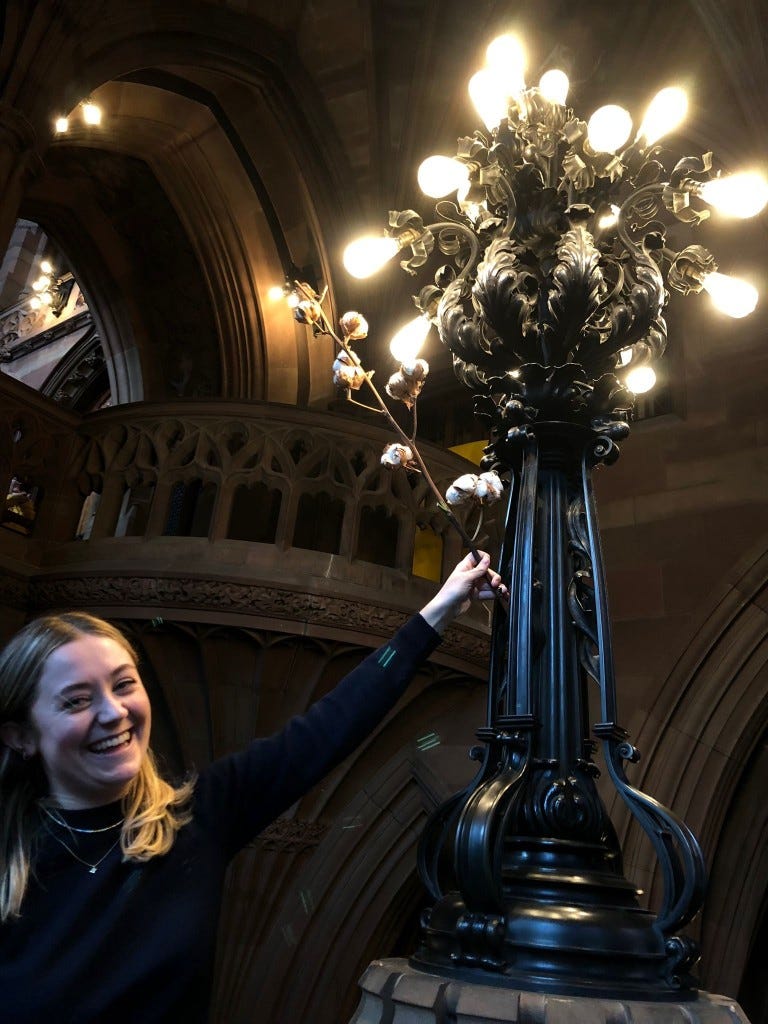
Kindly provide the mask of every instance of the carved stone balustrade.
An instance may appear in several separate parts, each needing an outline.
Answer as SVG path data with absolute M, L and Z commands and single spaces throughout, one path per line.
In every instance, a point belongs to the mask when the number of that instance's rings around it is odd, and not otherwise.
M 461 539 L 447 524 L 422 476 L 382 468 L 379 455 L 392 438 L 387 430 L 356 417 L 256 402 L 186 402 L 121 406 L 80 417 L 63 411 L 7 377 L 0 377 L 3 406 L 0 466 L 5 477 L 15 477 L 40 495 L 36 519 L 27 535 L 0 528 L 0 565 L 5 565 L 0 602 L 17 613 L 66 606 L 90 607 L 112 615 L 170 614 L 221 621 L 246 614 L 252 622 L 294 630 L 297 620 L 323 632 L 338 627 L 362 634 L 386 634 L 434 591 L 434 581 L 461 556 Z M 425 444 L 421 450 L 441 491 L 469 467 L 464 458 Z M 467 656 L 466 637 L 447 645 Z M 496 526 L 490 522 L 478 542 L 487 544 Z M 413 574 L 415 548 L 421 559 L 421 577 Z M 485 639 L 469 629 L 484 650 Z

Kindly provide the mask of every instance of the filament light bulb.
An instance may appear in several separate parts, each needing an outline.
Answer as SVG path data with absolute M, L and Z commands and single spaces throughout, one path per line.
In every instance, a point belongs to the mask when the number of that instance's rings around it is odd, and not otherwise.
M 652 367 L 648 366 L 638 366 L 627 373 L 625 380 L 627 387 L 636 394 L 641 394 L 647 392 L 652 389 L 656 382 L 656 374 Z
M 709 294 L 715 307 L 725 314 L 733 318 L 741 318 L 747 316 L 755 309 L 758 298 L 758 292 L 754 287 L 744 280 L 717 272 L 713 272 L 705 276 L 702 281 L 702 286 Z
M 647 145 L 651 145 L 678 127 L 686 117 L 688 109 L 688 101 L 686 91 L 679 87 L 665 87 L 654 96 L 646 111 L 637 137 L 643 137 Z
M 756 172 L 743 172 L 714 179 L 703 184 L 698 189 L 698 195 L 722 214 L 738 218 L 746 218 L 754 216 L 762 210 L 768 202 L 768 183 L 762 175 Z
M 425 341 L 431 326 L 430 322 L 425 316 L 420 315 L 403 326 L 392 338 L 390 342 L 390 351 L 396 361 L 406 364 L 416 359 Z
M 567 75 L 562 71 L 558 69 L 551 69 L 543 74 L 539 82 L 539 91 L 545 98 L 554 103 L 561 105 L 565 105 L 569 88 L 569 81 Z
M 473 103 L 479 115 L 489 130 L 494 130 L 508 113 L 508 95 L 504 87 L 492 71 L 486 68 L 479 71 L 470 79 L 468 90 Z
M 486 51 L 486 59 L 487 67 L 500 86 L 506 93 L 505 99 L 518 94 L 525 88 L 524 76 L 526 61 L 525 51 L 519 39 L 514 34 L 504 34 L 494 39 L 489 45 Z
M 589 120 L 587 127 L 589 145 L 596 152 L 613 153 L 623 145 L 628 139 L 632 129 L 632 121 L 628 112 L 623 108 L 613 104 L 608 104 L 595 111 Z
M 456 159 L 442 156 L 431 156 L 424 160 L 419 167 L 417 177 L 419 186 L 426 195 L 435 198 L 440 198 L 467 185 L 469 180 L 469 172 L 467 166 Z
M 40 264 L 40 268 L 44 275 L 51 275 L 53 271 L 53 267 L 49 260 L 43 260 Z
M 350 243 L 343 252 L 343 262 L 346 269 L 352 276 L 360 279 L 369 277 L 379 270 L 398 252 L 400 247 L 395 239 L 387 236 L 364 236 Z
M 60 116 L 54 121 L 55 130 L 58 134 L 62 134 L 68 132 L 69 123 L 68 118 L 64 116 Z

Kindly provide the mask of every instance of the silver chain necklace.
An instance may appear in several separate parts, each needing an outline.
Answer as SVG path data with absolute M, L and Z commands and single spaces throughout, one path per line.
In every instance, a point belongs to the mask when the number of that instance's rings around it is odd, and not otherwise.
M 59 826 L 72 832 L 84 834 L 95 834 L 107 832 L 122 825 L 125 818 L 121 818 L 117 821 L 111 824 L 101 828 L 94 828 L 90 829 L 78 827 L 70 824 L 56 814 L 44 805 L 41 806 L 42 811 L 53 821 Z
M 96 862 L 87 861 L 76 852 L 52 829 L 47 821 L 43 820 L 43 824 L 46 830 L 56 842 L 60 844 L 74 859 L 89 869 L 89 874 L 95 874 L 102 863 L 118 845 L 121 839 L 121 834 L 118 834 L 117 838 Z M 91 833 L 96 834 L 108 831 L 122 824 L 122 820 L 112 825 L 97 829 L 82 829 L 71 826 L 44 807 L 42 808 L 50 819 L 60 826 L 71 829 L 72 832 Z

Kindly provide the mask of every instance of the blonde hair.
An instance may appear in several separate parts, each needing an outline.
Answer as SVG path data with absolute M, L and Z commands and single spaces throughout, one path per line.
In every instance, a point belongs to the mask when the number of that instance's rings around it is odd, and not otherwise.
M 40 825 L 39 806 L 46 799 L 48 785 L 39 757 L 26 760 L 15 750 L 0 741 L 0 921 L 19 916 L 34 860 L 34 841 Z M 102 636 L 117 642 L 138 663 L 136 651 L 122 633 L 108 622 L 86 613 L 73 612 L 35 619 L 15 635 L 0 654 L 0 723 L 28 724 L 37 692 L 38 683 L 46 660 L 54 650 L 85 635 Z M 155 756 L 148 749 L 139 771 L 122 800 L 124 819 L 121 830 L 121 848 L 124 860 L 143 862 L 168 852 L 172 848 L 178 830 L 191 820 L 191 801 L 195 780 L 191 778 L 175 788 L 158 774 Z

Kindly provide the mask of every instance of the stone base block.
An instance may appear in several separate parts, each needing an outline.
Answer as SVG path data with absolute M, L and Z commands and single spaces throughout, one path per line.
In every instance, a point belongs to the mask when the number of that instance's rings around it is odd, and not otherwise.
M 416 970 L 403 959 L 373 961 L 361 978 L 362 999 L 350 1024 L 750 1024 L 736 1001 L 722 996 L 701 992 L 695 1000 L 680 1003 L 567 996 L 529 992 L 496 986 L 464 982 Z

